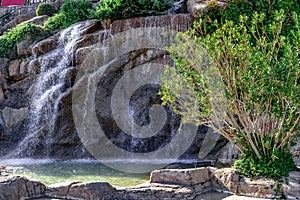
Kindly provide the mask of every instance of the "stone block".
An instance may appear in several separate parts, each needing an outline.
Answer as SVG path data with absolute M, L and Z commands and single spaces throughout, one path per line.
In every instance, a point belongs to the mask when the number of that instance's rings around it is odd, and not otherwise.
M 32 41 L 28 39 L 29 40 L 24 40 L 18 43 L 17 46 L 17 52 L 18 56 L 22 57 L 26 57 L 32 55 L 31 49 L 30 46 L 32 43 Z
M 9 68 L 9 76 L 12 77 L 18 75 L 19 75 L 20 70 L 20 66 L 21 60 L 14 60 L 10 62 L 9 66 L 8 70 Z
M 197 184 L 204 183 L 209 181 L 209 176 L 207 168 L 196 168 L 194 169 L 172 169 L 158 170 L 154 171 L 151 173 L 150 182 L 153 183 L 164 183 L 182 185 L 192 185 Z
M 47 53 L 56 48 L 58 44 L 59 34 L 57 34 L 51 37 L 41 41 L 36 44 L 32 47 L 32 52 L 37 55 L 43 54 Z
M 90 183 L 83 183 L 73 184 L 69 189 L 68 193 L 68 197 L 74 198 L 89 199 L 105 199 L 109 196 L 112 200 L 116 194 L 116 189 L 108 183 L 106 182 L 92 182 Z

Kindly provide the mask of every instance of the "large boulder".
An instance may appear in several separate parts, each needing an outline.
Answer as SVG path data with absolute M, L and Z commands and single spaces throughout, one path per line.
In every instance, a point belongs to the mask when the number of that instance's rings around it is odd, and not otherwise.
M 32 47 L 32 53 L 36 55 L 39 55 L 47 53 L 53 50 L 57 47 L 58 44 L 59 34 L 55 34 L 57 35 L 51 36 L 51 37 L 41 41 L 36 44 Z
M 296 141 L 295 145 L 291 147 L 291 152 L 294 158 L 294 160 L 296 164 L 296 165 L 300 167 L 300 139 L 299 137 Z
M 153 183 L 173 184 L 178 185 L 189 185 L 202 184 L 210 181 L 209 173 L 208 169 L 203 167 L 204 168 L 188 169 L 170 169 L 158 170 L 154 171 L 151 173 L 150 182 Z
M 114 199 L 118 199 L 117 196 L 117 190 L 107 182 L 96 182 L 84 183 L 73 182 L 69 183 L 62 183 L 51 185 L 49 190 L 47 191 L 47 195 L 53 197 L 59 198 L 74 199 L 107 199 L 105 200 Z
M 32 197 L 39 197 L 44 196 L 46 188 L 46 186 L 40 182 L 29 180 L 28 179 L 24 177 L 0 176 L 0 199 L 12 199 L 10 200 L 24 199 Z

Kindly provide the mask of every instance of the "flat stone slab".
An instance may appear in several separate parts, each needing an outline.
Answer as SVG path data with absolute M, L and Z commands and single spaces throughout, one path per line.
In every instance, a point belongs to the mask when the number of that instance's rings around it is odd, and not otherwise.
M 188 169 L 172 169 L 156 170 L 151 173 L 150 182 L 153 183 L 161 183 L 185 185 L 193 185 L 202 183 L 209 182 L 209 173 L 207 168 L 203 167 L 202 168 Z

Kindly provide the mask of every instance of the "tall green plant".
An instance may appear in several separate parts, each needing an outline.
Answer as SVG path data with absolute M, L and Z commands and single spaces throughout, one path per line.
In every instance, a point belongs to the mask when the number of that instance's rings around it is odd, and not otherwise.
M 219 24 L 215 31 L 210 34 L 204 34 L 207 26 L 200 20 L 190 32 L 180 35 L 176 45 L 169 49 L 176 62 L 175 69 L 168 68 L 165 75 L 162 92 L 164 104 L 169 104 L 188 121 L 198 124 L 206 124 L 223 135 L 230 141 L 236 144 L 244 154 L 244 159 L 236 165 L 239 170 L 245 174 L 251 176 L 264 175 L 268 177 L 275 178 L 288 175 L 289 171 L 294 170 L 295 166 L 289 150 L 300 129 L 299 123 L 300 117 L 300 81 L 299 77 L 300 71 L 300 48 L 299 44 L 300 38 L 300 30 L 298 14 L 293 13 L 289 29 L 284 24 L 288 17 L 284 11 L 274 11 L 273 20 L 265 24 L 267 16 L 263 13 L 255 13 L 249 18 L 244 15 L 240 17 L 239 22 L 227 21 L 223 24 Z M 189 95 L 196 91 L 193 100 Z

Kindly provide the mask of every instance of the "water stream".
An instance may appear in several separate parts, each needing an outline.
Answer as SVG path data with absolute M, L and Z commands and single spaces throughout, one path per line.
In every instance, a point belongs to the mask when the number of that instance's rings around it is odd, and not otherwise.
M 72 86 L 67 77 L 74 68 L 73 60 L 74 56 L 74 47 L 80 38 L 81 29 L 86 28 L 84 23 L 80 23 L 63 30 L 60 34 L 57 48 L 47 54 L 41 56 L 35 55 L 41 64 L 40 73 L 30 90 L 30 95 L 31 99 L 29 109 L 29 120 L 27 126 L 27 133 L 24 139 L 20 142 L 15 150 L 0 161 L 4 165 L 8 166 L 7 171 L 17 175 L 23 175 L 31 177 L 40 181 L 46 184 L 50 184 L 67 181 L 73 181 L 75 180 L 84 182 L 93 181 L 106 181 L 116 186 L 131 186 L 143 183 L 149 179 L 149 174 L 145 173 L 135 174 L 117 171 L 102 163 L 118 163 L 121 165 L 131 165 L 131 164 L 144 166 L 151 162 L 151 165 L 164 166 L 174 161 L 174 159 L 165 159 L 157 158 L 155 152 L 152 160 L 138 158 L 122 159 L 102 160 L 89 160 L 85 159 L 79 160 L 62 160 L 50 159 L 54 141 L 52 141 L 56 133 L 55 129 L 61 105 L 62 98 L 69 93 Z M 173 21 L 177 18 L 170 18 L 170 21 L 164 22 L 167 23 L 166 29 L 171 29 L 176 32 L 187 28 L 181 26 L 179 21 Z M 122 27 L 115 26 L 115 30 L 108 29 L 103 32 L 99 31 L 99 37 L 108 38 L 120 29 L 122 31 Z M 154 27 L 158 20 L 162 20 L 157 16 L 145 18 L 144 27 Z M 184 1 L 181 0 L 175 4 L 169 14 L 176 12 Z M 144 146 L 144 143 L 137 143 L 137 141 L 132 139 L 132 147 L 140 146 Z M 190 164 L 198 161 L 193 160 L 181 160 L 180 163 Z M 134 113 L 131 113 L 130 122 L 134 125 Z M 132 132 L 134 136 L 140 136 L 133 129 Z M 30 159 L 36 157 L 37 152 L 40 159 Z M 145 35 L 151 35 L 152 29 Z M 190 16 L 186 16 L 187 24 Z M 172 153 L 179 149 L 171 149 Z M 121 62 L 114 58 L 115 63 Z M 162 140 L 157 137 L 157 141 Z M 170 155 L 167 151 L 166 156 Z M 112 55 L 106 55 L 107 58 Z M 177 127 L 174 121 L 174 127 Z M 119 59 L 122 61 L 123 56 Z M 153 52 L 150 48 L 149 52 Z M 80 103 L 86 103 L 85 101 Z
M 46 158 L 50 156 L 51 144 L 51 140 L 54 130 L 59 104 L 62 98 L 67 92 L 67 82 L 66 76 L 73 68 L 73 64 L 72 62 L 74 54 L 73 48 L 80 36 L 80 29 L 83 24 L 77 24 L 66 29 L 61 32 L 58 43 L 58 47 L 53 51 L 39 58 L 41 65 L 40 74 L 30 90 L 31 92 L 30 114 L 29 122 L 27 126 L 27 135 L 19 144 L 16 150 L 14 151 L 12 156 L 23 157 L 30 157 L 36 151 L 37 145 L 43 145 L 43 153 Z

